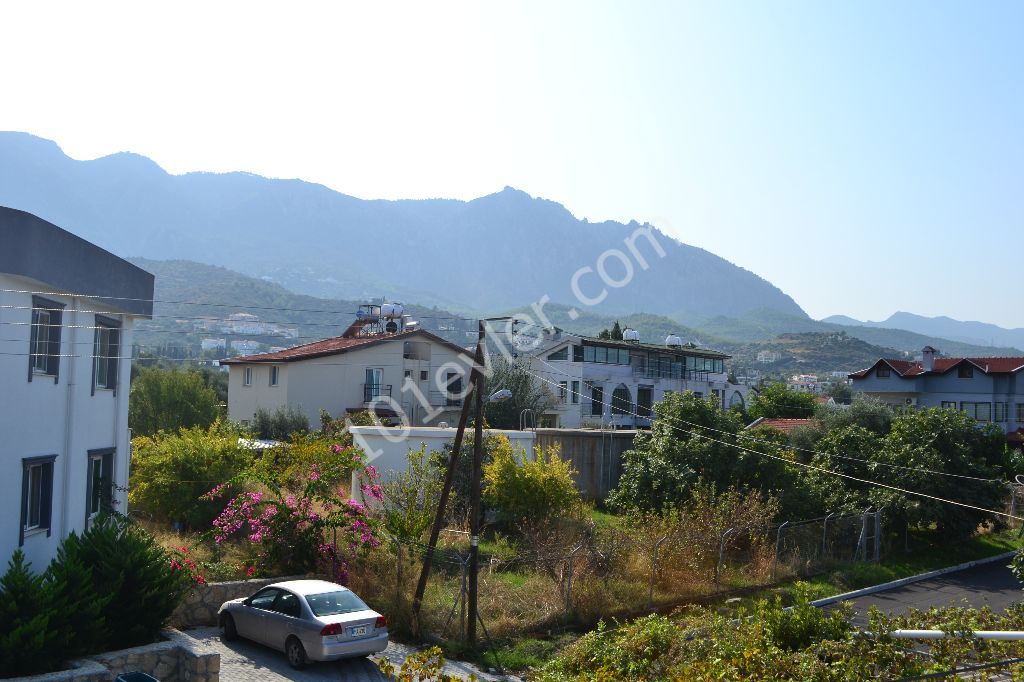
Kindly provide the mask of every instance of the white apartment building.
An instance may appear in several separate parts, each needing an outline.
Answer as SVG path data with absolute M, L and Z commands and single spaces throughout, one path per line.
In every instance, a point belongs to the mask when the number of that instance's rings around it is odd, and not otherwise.
M 683 344 L 679 337 L 669 336 L 663 345 L 639 342 L 639 333 L 627 329 L 624 333 L 625 340 L 610 340 L 569 334 L 559 329 L 545 331 L 538 348 L 531 352 L 531 365 L 534 372 L 544 377 L 544 384 L 555 394 L 557 405 L 540 418 L 543 426 L 561 428 L 599 427 L 626 428 L 645 427 L 650 425 L 654 404 L 672 392 L 692 391 L 703 397 L 718 396 L 723 408 L 747 403 L 748 386 L 730 384 L 723 363 L 729 356 L 720 352 Z
M 321 409 L 336 417 L 371 409 L 384 418 L 397 418 L 405 414 L 409 424 L 418 426 L 456 420 L 462 404 L 463 377 L 468 377 L 473 355 L 430 332 L 418 329 L 389 332 L 380 330 L 369 331 L 357 322 L 341 336 L 274 352 L 223 360 L 220 364 L 229 366 L 228 418 L 248 425 L 259 408 L 273 411 L 285 407 L 304 412 L 314 426 L 318 424 Z
M 153 275 L 60 228 L 26 212 L 0 206 L 0 384 L 0 432 L 5 436 L 0 444 L 0 565 L 4 565 L 19 546 L 36 571 L 43 571 L 56 552 L 60 540 L 73 531 L 81 533 L 95 516 L 110 504 L 124 511 L 129 470 L 130 436 L 127 424 L 133 321 L 152 317 Z

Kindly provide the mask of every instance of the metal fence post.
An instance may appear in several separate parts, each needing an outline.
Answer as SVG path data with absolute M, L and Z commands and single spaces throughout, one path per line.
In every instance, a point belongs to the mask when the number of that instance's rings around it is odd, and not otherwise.
M 720 541 L 719 554 L 715 572 L 715 590 L 717 594 L 720 590 L 721 570 L 723 559 L 726 540 L 730 533 L 731 533 L 736 529 L 732 528 L 728 528 L 723 534 Z
M 868 517 L 874 506 L 870 506 L 863 512 L 862 519 L 861 530 L 856 549 L 855 560 L 858 558 L 862 561 L 867 561 L 867 536 L 868 530 L 867 525 L 868 521 Z
M 785 521 L 777 528 L 777 538 L 774 558 L 772 568 L 772 582 L 775 582 L 781 544 L 781 538 L 783 529 L 790 522 Z
M 874 554 L 873 561 L 877 563 L 880 561 L 881 522 L 881 510 L 877 510 L 874 515 Z
M 827 531 L 829 519 L 836 513 L 834 512 L 828 514 L 825 518 L 823 523 L 822 544 L 821 556 L 823 561 L 827 558 Z
M 661 546 L 667 539 L 668 535 L 663 536 L 655 543 L 652 558 L 651 571 L 649 585 L 649 608 L 653 608 L 653 595 L 655 583 L 659 550 Z

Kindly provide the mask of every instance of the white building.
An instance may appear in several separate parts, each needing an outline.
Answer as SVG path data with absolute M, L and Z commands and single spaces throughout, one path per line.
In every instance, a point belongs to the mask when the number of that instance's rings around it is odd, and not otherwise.
M 93 517 L 112 501 L 123 512 L 129 471 L 130 441 L 127 423 L 132 333 L 135 319 L 152 317 L 153 275 L 29 213 L 0 206 L 0 351 L 0 432 L 4 435 L 0 448 L 0 565 L 4 565 L 16 548 L 21 547 L 37 572 L 43 570 L 54 556 L 60 540 L 72 531 L 81 533 Z
M 425 330 L 368 333 L 357 323 L 341 336 L 270 353 L 223 360 L 220 364 L 230 366 L 228 401 L 229 418 L 248 425 L 259 408 L 271 411 L 286 407 L 304 412 L 312 425 L 318 424 L 321 409 L 326 410 L 335 418 L 363 410 L 372 410 L 382 417 L 399 418 L 404 414 L 410 425 L 427 425 L 457 419 L 462 403 L 463 377 L 468 377 L 473 357 L 465 350 Z
M 570 428 L 604 425 L 617 428 L 650 426 L 653 404 L 672 392 L 692 391 L 703 397 L 718 396 L 723 408 L 746 404 L 748 387 L 729 383 L 724 364 L 727 354 L 683 344 L 678 337 L 670 336 L 664 345 L 641 343 L 635 330 L 625 330 L 624 336 L 636 339 L 619 341 L 572 335 L 557 329 L 546 331 L 537 349 L 531 352 L 532 370 L 544 378 L 544 383 L 555 395 L 557 406 L 542 417 L 543 426 Z

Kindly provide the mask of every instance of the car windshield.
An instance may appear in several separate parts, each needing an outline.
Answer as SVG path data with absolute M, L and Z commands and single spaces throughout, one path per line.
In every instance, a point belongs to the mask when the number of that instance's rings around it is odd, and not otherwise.
M 315 616 L 326 616 L 342 614 L 368 609 L 365 603 L 351 591 L 345 590 L 309 595 L 305 598 Z

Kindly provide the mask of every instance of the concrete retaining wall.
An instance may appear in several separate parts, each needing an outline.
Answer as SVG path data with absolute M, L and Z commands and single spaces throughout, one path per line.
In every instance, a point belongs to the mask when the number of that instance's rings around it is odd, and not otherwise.
M 165 630 L 162 634 L 166 639 L 153 644 L 100 654 L 71 662 L 70 669 L 53 673 L 12 679 L 24 682 L 112 682 L 120 673 L 137 671 L 146 673 L 163 682 L 219 682 L 220 654 L 192 641 L 175 630 Z
M 194 586 L 193 590 L 172 615 L 170 623 L 173 627 L 184 629 L 201 626 L 211 626 L 218 625 L 217 618 L 218 609 L 224 602 L 242 597 L 247 597 L 269 584 L 302 578 L 302 576 L 283 577 L 214 583 Z

